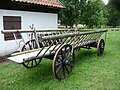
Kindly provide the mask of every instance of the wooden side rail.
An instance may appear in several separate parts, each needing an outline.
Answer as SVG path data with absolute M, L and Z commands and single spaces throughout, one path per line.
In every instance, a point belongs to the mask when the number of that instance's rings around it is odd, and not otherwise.
M 42 40 L 48 40 L 59 39 L 69 37 L 79 36 L 84 35 L 95 34 L 107 32 L 107 30 L 98 30 L 100 31 L 96 31 L 82 32 L 78 32 L 68 33 L 56 35 L 46 36 L 42 37 Z
M 39 30 L 35 30 L 31 29 L 27 30 L 28 29 L 24 30 L 19 29 L 15 30 L 1 30 L 1 33 L 5 34 L 6 33 L 19 33 L 17 32 L 22 33 L 37 32 L 49 32 L 62 31 L 73 31 L 75 30 L 67 29 L 53 29 L 49 30 L 51 29 L 47 30 L 49 29 Z

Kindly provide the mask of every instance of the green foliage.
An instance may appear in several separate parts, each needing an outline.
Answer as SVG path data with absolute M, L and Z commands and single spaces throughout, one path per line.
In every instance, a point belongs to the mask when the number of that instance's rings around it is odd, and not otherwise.
M 100 27 L 102 25 L 106 24 L 106 20 L 107 20 L 105 17 L 106 11 L 104 3 L 103 4 L 102 0 L 61 0 L 64 5 L 65 5 L 65 9 L 61 10 L 59 14 L 59 20 L 62 22 L 60 23 L 67 26 L 71 26 L 71 28 L 74 24 L 78 25 L 76 24 L 82 24 L 86 25 L 90 28 L 95 27 Z
M 86 4 L 84 12 L 82 16 L 82 19 L 83 23 L 87 25 L 89 27 L 87 28 L 100 27 L 102 24 L 103 26 L 106 22 L 105 13 L 106 15 L 105 10 L 106 10 L 105 7 L 104 3 L 100 0 L 99 1 L 97 0 L 88 0 Z
M 66 9 L 61 10 L 59 13 L 59 19 L 61 23 L 62 24 L 63 24 L 67 26 L 71 26 L 71 28 L 74 24 L 78 24 L 80 22 L 79 18 L 81 14 L 82 10 L 81 10 L 84 5 L 82 4 L 87 0 L 62 0 L 60 1 L 64 4 L 65 8 Z
M 116 10 L 120 11 L 120 0 L 110 0 L 109 2 L 109 6 L 110 5 L 116 9 Z
M 120 25 L 120 8 L 117 6 L 120 5 L 120 1 L 116 0 L 110 0 L 110 1 L 107 6 L 109 15 L 108 16 L 108 24 L 107 25 L 115 27 Z M 119 8 L 119 9 L 118 10 L 118 8 Z

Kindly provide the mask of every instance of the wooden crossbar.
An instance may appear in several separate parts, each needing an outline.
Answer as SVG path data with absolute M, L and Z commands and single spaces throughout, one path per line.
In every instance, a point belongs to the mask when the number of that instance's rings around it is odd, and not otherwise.
M 19 29 L 15 30 L 1 30 L 1 33 L 5 34 L 6 33 L 19 33 L 17 32 L 22 33 L 27 33 L 36 31 L 37 32 L 49 32 L 62 31 L 69 31 L 69 30 L 73 31 L 75 30 L 67 29 L 58 29 L 54 30 L 56 29 L 53 29 L 49 30 L 51 29 L 47 30 L 49 29 L 39 30 L 32 30 L 34 29 L 26 30 L 28 29 L 24 30 Z
M 80 32 L 68 33 L 64 34 L 54 35 L 42 37 L 42 40 L 49 40 L 58 39 L 70 37 L 76 36 L 85 35 L 97 33 L 107 32 L 107 30 L 100 30 L 98 31 L 94 31 L 84 32 Z

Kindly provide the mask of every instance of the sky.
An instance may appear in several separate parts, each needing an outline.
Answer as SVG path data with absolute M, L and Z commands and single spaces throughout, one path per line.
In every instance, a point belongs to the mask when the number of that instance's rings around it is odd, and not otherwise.
M 108 0 L 103 0 L 103 1 L 105 4 L 105 6 L 108 2 Z

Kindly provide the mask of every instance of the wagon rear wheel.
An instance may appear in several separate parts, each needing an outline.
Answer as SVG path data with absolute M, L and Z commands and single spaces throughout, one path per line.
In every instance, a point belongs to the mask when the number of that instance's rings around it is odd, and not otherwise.
M 41 58 L 38 58 L 28 61 L 22 63 L 24 67 L 29 68 L 35 67 L 36 66 L 40 64 L 41 60 Z M 33 48 L 36 49 L 38 48 L 38 46 L 35 40 L 31 40 L 29 41 L 23 46 L 22 51 L 28 50 L 32 50 Z M 43 47 L 43 45 L 39 42 L 40 47 Z
M 70 45 L 66 45 L 62 46 L 61 48 L 59 48 L 54 57 L 53 64 L 53 72 L 56 78 L 56 79 L 60 80 L 63 79 L 70 74 L 73 68 L 74 64 L 74 50 L 72 50 L 72 46 Z
M 100 39 L 97 44 L 97 55 L 100 56 L 102 55 L 104 51 L 105 43 L 103 39 Z

